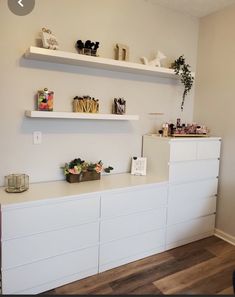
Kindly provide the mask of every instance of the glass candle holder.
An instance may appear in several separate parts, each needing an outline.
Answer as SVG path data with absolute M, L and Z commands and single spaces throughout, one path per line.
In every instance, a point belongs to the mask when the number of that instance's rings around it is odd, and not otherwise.
M 29 186 L 29 176 L 25 174 L 9 174 L 11 175 L 5 176 L 5 188 L 6 192 L 13 193 L 19 193 L 28 190 Z

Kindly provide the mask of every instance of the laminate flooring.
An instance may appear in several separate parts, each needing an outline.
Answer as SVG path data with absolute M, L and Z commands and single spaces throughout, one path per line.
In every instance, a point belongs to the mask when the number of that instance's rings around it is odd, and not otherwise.
M 138 295 L 145 295 L 149 294 L 153 295 L 184 294 L 194 294 L 213 295 L 217 294 L 226 295 L 233 295 L 232 280 L 232 274 L 235 269 L 235 246 L 232 245 L 214 236 L 189 244 L 125 265 L 69 284 L 44 293 L 42 294 L 59 295 L 79 294 L 88 295 L 129 295 L 133 294 Z

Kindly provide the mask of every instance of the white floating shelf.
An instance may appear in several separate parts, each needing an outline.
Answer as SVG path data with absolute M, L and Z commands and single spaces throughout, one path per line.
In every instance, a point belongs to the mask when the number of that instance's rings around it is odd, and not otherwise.
M 104 58 L 84 55 L 56 50 L 52 50 L 36 47 L 31 46 L 26 52 L 24 56 L 28 59 L 49 62 L 78 66 L 95 68 L 114 71 L 125 72 L 129 73 L 146 75 L 169 78 L 178 79 L 178 76 L 175 75 L 174 70 L 167 68 L 150 66 L 141 64 Z
M 122 121 L 139 120 L 139 116 L 137 115 L 126 115 L 128 114 L 123 115 L 109 114 L 89 113 L 84 113 L 68 112 L 64 112 L 44 111 L 32 111 L 28 110 L 24 112 L 26 116 L 32 118 L 44 118 L 65 119 L 74 119 L 95 120 L 113 120 Z

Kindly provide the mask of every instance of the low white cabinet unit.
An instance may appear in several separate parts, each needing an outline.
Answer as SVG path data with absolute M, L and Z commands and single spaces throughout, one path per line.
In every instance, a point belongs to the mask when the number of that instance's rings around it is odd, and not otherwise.
M 171 138 L 159 137 L 155 135 L 144 135 L 143 156 L 148 158 L 148 174 L 160 174 L 169 180 L 169 185 L 167 215 L 166 250 L 199 239 L 212 235 L 214 231 L 218 180 L 221 139 L 216 137 L 210 137 L 194 138 L 190 137 L 184 138 Z
M 57 201 L 31 202 L 7 206 L 1 205 L 1 228 L 2 232 L 1 243 L 1 258 L 2 290 L 3 294 L 29 294 L 38 293 L 59 285 L 84 277 L 98 273 L 99 228 L 100 198 L 98 194 L 92 195 L 81 195 L 72 199 L 66 198 Z
M 74 184 L 70 184 L 65 181 L 35 184 L 30 185 L 30 189 L 26 192 L 18 194 L 10 194 L 5 192 L 3 188 L 0 189 L 1 215 L 1 268 L 2 294 L 35 294 L 46 291 L 120 265 L 165 250 L 167 187 L 167 182 L 153 177 L 136 177 L 129 174 L 119 174 L 121 175 L 105 176 L 100 180 Z
M 119 191 L 115 193 L 109 193 L 101 195 L 101 217 L 100 240 L 100 262 L 99 271 L 101 272 L 156 253 L 165 250 L 166 213 L 167 201 L 167 188 L 165 184 L 164 186 L 153 186 L 143 189 L 123 191 Z

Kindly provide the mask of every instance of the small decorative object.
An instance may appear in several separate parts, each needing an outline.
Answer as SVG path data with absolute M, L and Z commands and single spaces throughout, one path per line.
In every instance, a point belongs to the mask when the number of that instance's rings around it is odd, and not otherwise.
M 38 93 L 38 110 L 41 111 L 53 111 L 53 102 L 54 92 L 52 91 L 48 91 L 47 87 L 46 89 L 45 87 L 44 90 L 39 90 Z
M 164 136 L 163 135 L 163 130 L 162 129 L 158 131 L 160 137 Z
M 161 65 L 161 61 L 165 59 L 167 57 L 160 51 L 158 51 L 155 58 L 153 60 L 149 61 L 148 60 L 146 57 L 142 57 L 141 60 L 145 65 L 153 66 L 158 67 L 162 67 Z
M 166 123 L 164 124 L 163 125 L 163 137 L 168 137 L 169 129 L 169 125 L 170 124 Z
M 99 47 L 99 42 L 91 42 L 91 40 L 87 40 L 85 43 L 80 40 L 79 39 L 76 43 L 76 47 L 78 51 L 79 54 L 91 55 L 92 56 L 97 56 L 97 50 Z
M 116 55 L 115 59 L 118 60 L 125 61 L 129 61 L 129 47 L 123 44 L 117 43 L 116 46 L 115 50 L 116 54 L 115 57 Z
M 29 176 L 25 174 L 11 174 L 7 176 L 5 176 L 5 191 L 9 193 L 20 193 L 25 191 L 28 190 L 29 186 Z
M 188 94 L 192 87 L 193 86 L 194 78 L 191 73 L 190 68 L 191 67 L 188 63 L 187 65 L 185 61 L 184 55 L 182 55 L 172 63 L 171 68 L 174 69 L 175 74 L 181 77 L 181 82 L 184 86 L 184 90 L 182 98 L 181 109 L 181 111 L 183 111 L 185 99 L 186 95 Z
M 80 158 L 77 158 L 65 164 L 62 168 L 67 181 L 71 183 L 86 181 L 92 180 L 96 180 L 100 179 L 102 170 L 109 174 L 112 169 L 113 171 L 113 167 L 109 166 L 106 168 L 103 167 L 103 164 L 101 160 L 99 162 L 95 163 L 89 162 L 89 163 L 85 161 Z
M 94 98 L 89 97 L 91 96 L 85 96 L 81 97 L 75 96 L 73 102 L 73 111 L 76 112 L 94 113 L 98 113 L 99 111 L 99 100 Z
M 146 175 L 147 159 L 148 158 L 140 157 L 134 157 L 132 158 L 131 173 L 133 175 L 139 175 L 143 176 Z
M 82 40 L 78 40 L 76 43 L 76 47 L 78 51 L 79 54 L 84 54 L 84 42 L 83 44 Z
M 120 99 L 115 98 L 114 100 L 113 107 L 113 114 L 118 114 L 122 115 L 126 113 L 126 101 L 122 98 L 118 98 Z
M 49 49 L 58 50 L 59 46 L 58 42 L 55 36 L 53 35 L 52 34 L 51 30 L 44 28 L 42 28 L 42 30 L 41 34 L 43 47 Z

